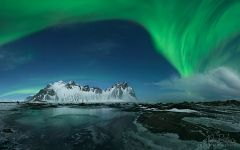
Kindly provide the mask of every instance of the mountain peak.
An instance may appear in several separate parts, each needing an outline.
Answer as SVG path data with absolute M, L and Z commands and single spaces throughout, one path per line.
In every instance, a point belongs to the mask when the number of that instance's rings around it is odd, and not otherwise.
M 36 102 L 43 101 L 51 103 L 67 103 L 92 102 L 121 102 L 134 101 L 137 99 L 134 91 L 132 87 L 129 86 L 127 82 L 119 82 L 113 85 L 112 87 L 105 90 L 102 89 L 97 87 L 91 87 L 88 85 L 81 86 L 77 84 L 73 81 L 66 82 L 62 81 L 58 81 L 47 85 L 44 89 L 41 90 L 29 100 L 32 102 Z
M 128 83 L 126 82 L 119 82 L 115 84 L 111 87 L 123 88 L 124 89 L 128 87 Z

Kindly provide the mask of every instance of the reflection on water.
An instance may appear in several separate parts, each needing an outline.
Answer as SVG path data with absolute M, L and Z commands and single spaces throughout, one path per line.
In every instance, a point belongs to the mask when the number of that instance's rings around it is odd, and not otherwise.
M 10 115 L 4 119 L 4 121 L 8 127 L 13 129 L 16 131 L 15 135 L 18 139 L 19 147 L 23 149 L 110 149 L 114 148 L 117 149 L 121 149 L 122 137 L 122 133 L 127 130 L 135 130 L 133 123 L 135 116 L 133 113 L 122 112 L 118 110 L 111 108 L 104 107 L 94 108 L 89 108 L 85 107 L 81 108 L 63 107 L 59 107 L 57 108 L 31 109 L 21 109 Z
M 19 125 L 17 126 L 27 126 L 32 128 L 57 127 L 67 127 L 82 126 L 86 125 L 95 124 L 102 121 L 106 121 L 110 119 L 124 115 L 125 113 L 117 111 L 111 108 L 75 108 L 65 107 L 61 107 L 59 108 L 53 108 L 34 110 L 25 110 L 20 113 L 14 115 L 16 119 L 17 120 L 13 120 Z M 12 122 L 12 119 L 11 121 L 8 122 Z
M 8 128 L 8 129 L 12 129 L 7 133 L 0 132 L 0 149 L 42 150 L 56 150 L 103 150 L 142 150 L 151 149 L 155 150 L 176 149 L 184 150 L 189 149 L 208 149 L 208 143 L 193 141 L 187 141 L 180 140 L 176 134 L 169 133 L 159 134 L 150 132 L 140 124 L 136 123 L 136 119 L 141 112 L 125 112 L 118 109 L 101 106 L 59 106 L 55 108 L 51 107 L 45 108 L 23 108 L 15 105 L 9 105 L 3 109 L 0 109 L 0 130 Z

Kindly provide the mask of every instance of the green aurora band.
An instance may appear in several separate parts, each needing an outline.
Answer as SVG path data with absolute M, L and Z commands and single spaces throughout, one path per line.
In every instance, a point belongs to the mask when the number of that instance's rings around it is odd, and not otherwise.
M 31 94 L 35 94 L 40 91 L 38 90 L 42 88 L 31 88 L 29 89 L 22 89 L 8 92 L 0 95 L 0 98 L 7 97 L 5 96 L 19 95 L 23 95 L 23 94 L 27 95 Z
M 236 66 L 240 52 L 240 0 L 40 0 L 0 0 L 0 46 L 47 28 L 61 24 L 69 24 L 81 22 L 85 22 L 117 19 L 131 21 L 142 25 L 149 33 L 158 52 L 164 56 L 179 72 L 181 76 L 186 77 L 195 73 L 202 72 L 221 65 L 240 68 Z

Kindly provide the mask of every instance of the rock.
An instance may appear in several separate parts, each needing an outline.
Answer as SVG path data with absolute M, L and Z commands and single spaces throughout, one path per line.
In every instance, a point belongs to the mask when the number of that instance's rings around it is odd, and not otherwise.
M 6 129 L 2 129 L 2 132 L 7 133 L 13 133 L 13 130 L 9 128 L 4 128 Z

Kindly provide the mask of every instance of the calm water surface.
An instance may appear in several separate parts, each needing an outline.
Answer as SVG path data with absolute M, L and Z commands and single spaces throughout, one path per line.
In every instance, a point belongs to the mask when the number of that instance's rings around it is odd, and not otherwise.
M 138 117 L 138 113 L 129 112 L 125 112 L 118 109 L 101 106 L 93 106 L 89 107 L 85 106 L 59 106 L 55 108 L 47 107 L 49 108 L 22 108 L 15 104 L 4 105 L 0 104 L 0 129 L 12 129 L 14 133 L 6 133 L 0 132 L 0 150 L 1 148 L 1 143 L 8 145 L 10 149 L 35 150 L 104 150 L 142 150 L 151 149 L 156 150 L 178 149 L 182 150 L 191 149 L 203 149 L 204 145 L 201 143 L 194 141 L 180 141 L 177 135 L 168 133 L 164 134 L 155 134 L 150 132 L 137 123 L 136 122 L 136 118 Z

